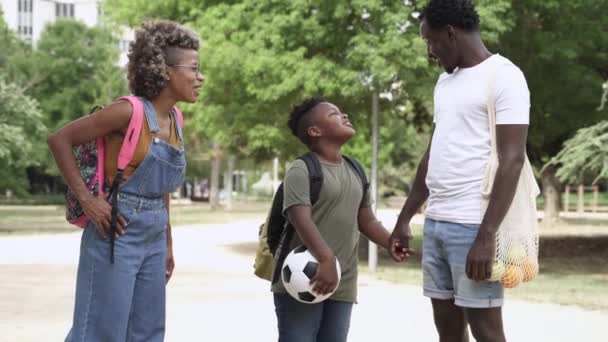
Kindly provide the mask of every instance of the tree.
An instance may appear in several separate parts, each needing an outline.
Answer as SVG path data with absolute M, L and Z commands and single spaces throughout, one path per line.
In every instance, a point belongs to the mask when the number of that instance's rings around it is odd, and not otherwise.
M 564 147 L 547 165 L 558 166 L 556 176 L 563 182 L 573 183 L 574 182 L 579 183 L 586 177 L 592 177 L 594 184 L 603 179 L 608 179 L 608 121 L 604 120 L 592 126 L 578 130 L 575 135 L 564 143 Z
M 500 42 L 492 48 L 513 60 L 523 71 L 526 76 L 531 94 L 531 111 L 528 153 L 533 163 L 540 167 L 546 163 L 561 150 L 563 142 L 567 139 L 579 128 L 587 126 L 598 121 L 604 115 L 596 110 L 602 91 L 601 85 L 608 77 L 608 38 L 599 28 L 605 26 L 605 14 L 608 10 L 608 2 L 602 0 L 552 1 L 540 0 L 512 1 L 515 24 L 513 29 L 501 36 Z M 549 222 L 558 218 L 560 184 L 555 176 L 556 169 L 552 164 L 542 169 L 541 178 L 545 200 L 545 217 Z
M 0 190 L 10 190 L 18 194 L 24 194 L 28 188 L 26 168 L 36 165 L 36 161 L 31 158 L 43 144 L 43 139 L 46 130 L 43 121 L 43 117 L 35 100 L 22 93 L 19 86 L 5 81 L 2 76 L 0 79 Z
M 23 58 L 31 55 L 31 47 L 18 39 L 5 23 L 1 8 L 0 9 L 0 44 L 3 48 L 3 52 L 0 56 L 0 68 L 4 72 L 0 76 L 0 193 L 9 190 L 20 195 L 26 194 L 28 186 L 26 168 L 37 164 L 36 160 L 31 158 L 43 144 L 43 139 L 45 128 L 37 101 L 23 93 L 23 85 L 28 78 L 23 68 L 25 64 Z
M 142 7 L 115 3 L 108 8 L 113 17 L 132 24 L 143 18 L 163 17 L 185 22 L 199 32 L 204 42 L 201 52 L 201 63 L 207 79 L 199 104 L 187 108 L 194 118 L 194 125 L 201 134 L 231 153 L 261 161 L 278 155 L 289 160 L 304 149 L 289 133 L 285 124 L 290 107 L 308 95 L 322 94 L 338 104 L 354 121 L 358 134 L 345 151 L 370 165 L 369 131 L 372 92 L 383 93 L 392 100 L 381 100 L 382 137 L 396 140 L 383 142 L 380 151 L 382 165 L 393 165 L 393 170 L 404 170 L 401 176 L 404 180 L 417 161 L 422 150 L 410 147 L 427 144 L 419 136 L 428 137 L 433 86 L 438 73 L 427 63 L 425 43 L 418 36 L 417 5 L 414 1 L 319 1 L 297 0 L 287 2 L 242 0 L 226 2 L 212 1 L 183 1 L 171 3 L 150 0 Z M 508 1 L 480 1 L 481 10 L 487 17 L 489 39 L 493 39 L 509 27 L 504 15 L 508 9 Z M 174 4 L 168 12 L 158 10 Z
M 88 27 L 84 24 L 73 20 L 59 20 L 47 27 L 41 36 L 31 60 L 28 61 L 31 66 L 31 86 L 27 93 L 39 101 L 41 110 L 44 114 L 44 122 L 50 131 L 56 130 L 69 122 L 89 113 L 95 105 L 103 105 L 109 103 L 112 99 L 126 94 L 126 79 L 118 64 L 118 47 L 117 40 L 111 31 L 104 27 Z M 57 175 L 55 167 L 48 153 L 41 153 L 36 158 L 41 161 L 42 171 Z M 47 151 L 45 146 L 42 150 Z

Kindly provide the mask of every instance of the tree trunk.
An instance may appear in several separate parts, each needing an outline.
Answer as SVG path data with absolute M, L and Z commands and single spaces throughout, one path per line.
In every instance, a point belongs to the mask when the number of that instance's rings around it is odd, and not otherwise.
M 216 209 L 220 206 L 219 195 L 219 183 L 221 167 L 221 161 L 222 155 L 220 146 L 216 143 L 213 143 L 211 172 L 211 182 L 209 198 L 211 209 Z
M 544 205 L 544 215 L 543 224 L 551 224 L 556 222 L 559 220 L 560 198 L 560 183 L 555 175 L 556 171 L 554 167 L 547 167 L 541 175 L 541 181 L 543 189 Z

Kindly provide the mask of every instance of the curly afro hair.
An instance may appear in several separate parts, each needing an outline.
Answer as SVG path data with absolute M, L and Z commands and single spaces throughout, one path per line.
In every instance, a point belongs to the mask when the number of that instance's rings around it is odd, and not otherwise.
M 198 50 L 200 45 L 198 35 L 174 22 L 166 21 L 145 22 L 135 35 L 135 40 L 130 44 L 128 70 L 129 88 L 134 95 L 152 99 L 158 96 L 167 83 L 168 76 L 167 65 L 175 62 L 175 48 Z
M 313 97 L 305 100 L 300 104 L 294 107 L 289 116 L 288 125 L 293 134 L 299 138 L 305 145 L 310 146 L 310 140 L 308 135 L 307 130 L 313 123 L 309 114 L 315 106 L 323 102 L 327 102 L 323 98 L 319 97 Z
M 472 0 L 430 0 L 426 6 L 423 9 L 420 16 L 420 20 L 425 19 L 428 25 L 433 29 L 438 29 L 449 25 L 467 31 L 475 31 L 479 29 L 479 17 Z

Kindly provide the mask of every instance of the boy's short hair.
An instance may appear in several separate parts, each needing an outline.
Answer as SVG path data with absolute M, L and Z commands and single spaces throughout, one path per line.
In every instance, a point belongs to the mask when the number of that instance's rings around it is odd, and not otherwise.
M 307 131 L 310 126 L 313 125 L 310 114 L 313 108 L 322 102 L 326 102 L 323 98 L 319 97 L 313 97 L 305 100 L 300 104 L 294 107 L 289 116 L 288 125 L 293 134 L 298 137 L 301 142 L 308 146 L 310 145 L 310 140 Z

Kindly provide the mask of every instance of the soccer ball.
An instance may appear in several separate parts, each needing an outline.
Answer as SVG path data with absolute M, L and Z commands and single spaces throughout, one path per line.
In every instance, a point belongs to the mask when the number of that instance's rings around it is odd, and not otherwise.
M 290 295 L 297 300 L 303 303 L 310 304 L 318 303 L 326 299 L 331 296 L 333 292 L 322 296 L 314 292 L 310 281 L 316 273 L 317 269 L 319 265 L 317 260 L 310 254 L 305 246 L 299 246 L 288 254 L 283 264 L 281 271 L 281 278 L 285 288 Z M 341 269 L 338 261 L 336 258 L 336 266 L 338 278 L 338 285 L 341 277 Z

